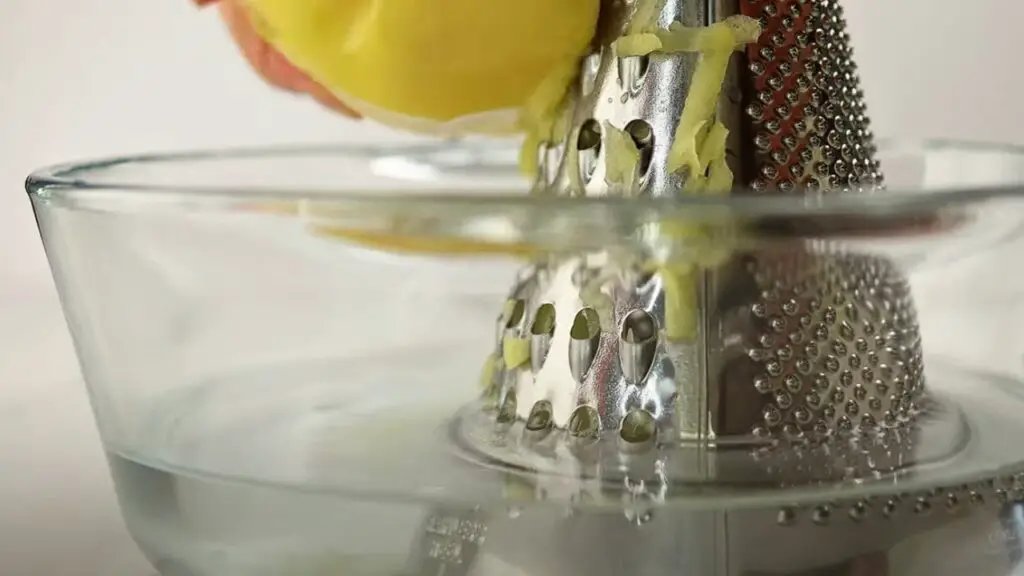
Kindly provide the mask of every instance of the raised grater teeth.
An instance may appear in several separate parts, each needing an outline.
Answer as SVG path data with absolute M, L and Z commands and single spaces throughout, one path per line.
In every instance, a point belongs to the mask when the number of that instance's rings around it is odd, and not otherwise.
M 760 19 L 763 25 L 762 40 L 746 49 L 748 89 L 744 104 L 744 115 L 749 119 L 754 171 L 750 176 L 750 189 L 755 190 L 839 190 L 879 187 L 883 181 L 864 100 L 841 7 L 837 0 L 776 2 L 767 0 L 740 0 L 739 5 L 741 13 Z

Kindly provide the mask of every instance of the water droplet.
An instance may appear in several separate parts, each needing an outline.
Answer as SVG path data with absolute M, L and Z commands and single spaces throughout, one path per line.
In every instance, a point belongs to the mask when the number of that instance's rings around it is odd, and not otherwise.
M 889 500 L 882 509 L 882 513 L 886 518 L 890 517 L 896 513 L 898 505 L 896 501 L 892 500 Z
M 861 501 L 853 505 L 850 509 L 848 514 L 851 519 L 855 521 L 859 521 L 863 519 L 867 516 L 867 506 L 865 502 Z
M 820 526 L 826 525 L 829 521 L 831 516 L 831 512 L 827 506 L 819 506 L 813 511 L 812 516 L 812 521 L 816 524 Z
M 795 523 L 796 517 L 795 511 L 791 508 L 786 507 L 779 510 L 777 516 L 777 523 L 782 526 L 787 526 L 791 525 Z
M 515 519 L 521 516 L 523 509 L 519 506 L 512 505 L 507 507 L 507 516 L 511 519 Z

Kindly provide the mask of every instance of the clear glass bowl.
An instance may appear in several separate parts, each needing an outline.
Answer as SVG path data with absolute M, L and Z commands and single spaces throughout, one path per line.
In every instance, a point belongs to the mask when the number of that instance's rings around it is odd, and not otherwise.
M 755 197 L 652 199 L 531 197 L 513 167 L 516 152 L 498 144 L 231 151 L 126 158 L 54 167 L 33 174 L 27 185 L 110 463 L 125 520 L 139 545 L 164 576 L 505 574 L 804 574 L 831 565 L 837 574 L 1011 574 L 1020 569 L 1016 473 L 1024 468 L 1024 397 L 1023 274 L 1015 272 L 1024 222 L 1024 150 L 980 144 L 885 142 L 879 153 L 889 190 L 855 197 Z M 772 480 L 749 445 L 719 463 L 736 470 L 702 477 L 684 464 L 653 463 L 660 487 L 631 475 L 633 460 L 588 474 L 573 466 L 535 467 L 479 427 L 495 406 L 481 406 L 481 368 L 495 351 L 495 324 L 525 263 L 555 254 L 647 250 L 685 259 L 715 245 L 654 239 L 640 231 L 674 222 L 714 230 L 730 228 L 733 252 L 772 252 L 798 245 L 824 247 L 829 254 L 859 254 L 887 262 L 909 284 L 921 337 L 927 386 L 942 405 L 916 455 L 868 474 L 832 469 L 805 482 Z M 682 440 L 659 439 L 661 450 L 675 450 Z M 814 463 L 837 458 L 827 445 Z M 889 520 L 899 508 L 909 520 Z

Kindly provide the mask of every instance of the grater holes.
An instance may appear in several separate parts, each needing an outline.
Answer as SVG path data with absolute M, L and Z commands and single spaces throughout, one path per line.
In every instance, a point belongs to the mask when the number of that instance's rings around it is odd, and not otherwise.
M 619 432 L 620 439 L 633 449 L 637 449 L 649 446 L 655 441 L 657 430 L 657 426 L 654 416 L 646 410 L 640 409 L 634 409 L 627 413 L 622 421 Z
M 579 175 L 584 184 L 589 182 L 596 170 L 602 146 L 602 132 L 600 123 L 594 119 L 588 119 L 579 128 L 576 140 L 576 152 L 578 156 Z
M 545 303 L 538 308 L 533 322 L 531 328 L 531 334 L 535 336 L 545 335 L 549 336 L 553 334 L 555 327 L 555 322 L 556 318 L 555 307 L 550 303 Z
M 592 119 L 588 119 L 580 127 L 577 138 L 577 150 L 581 152 L 586 151 L 599 151 L 601 144 L 601 127 L 599 121 Z
M 530 329 L 531 361 L 531 368 L 537 373 L 542 367 L 550 348 L 556 325 L 556 311 L 554 305 L 550 303 L 545 303 L 538 308 Z
M 640 162 L 638 168 L 638 178 L 643 179 L 649 171 L 653 155 L 654 141 L 654 133 L 653 129 L 649 123 L 642 119 L 634 119 L 625 126 L 625 132 L 630 136 L 640 153 Z
M 641 55 L 639 56 L 631 56 L 619 58 L 617 63 L 619 72 L 618 79 L 621 87 L 630 95 L 635 95 L 643 86 L 650 64 L 650 59 L 648 55 Z
M 528 416 L 524 427 L 526 432 L 538 439 L 548 433 L 553 426 L 553 407 L 550 401 L 542 400 L 534 404 Z
M 515 330 L 521 327 L 526 314 L 526 303 L 521 298 L 510 302 L 507 311 L 504 315 L 504 328 L 507 330 Z
M 570 338 L 577 341 L 589 340 L 600 335 L 600 319 L 595 310 L 588 307 L 580 310 L 576 315 L 570 331 Z
M 637 309 L 629 313 L 623 321 L 620 334 L 619 351 L 620 366 L 626 379 L 632 384 L 640 386 L 646 378 L 653 364 L 657 345 L 658 328 L 656 320 L 645 310 Z
M 574 438 L 580 440 L 588 440 L 593 441 L 598 439 L 600 432 L 600 416 L 598 412 L 594 407 L 586 405 L 581 405 L 575 409 L 569 419 L 567 428 L 570 435 Z
M 623 322 L 622 331 L 622 340 L 631 344 L 642 344 L 653 341 L 657 335 L 657 327 L 655 319 L 646 311 L 637 309 L 631 312 L 627 315 Z
M 594 361 L 600 341 L 600 319 L 595 309 L 587 307 L 580 310 L 576 315 L 570 330 L 570 340 L 568 349 L 570 370 L 573 376 L 578 382 L 582 382 Z

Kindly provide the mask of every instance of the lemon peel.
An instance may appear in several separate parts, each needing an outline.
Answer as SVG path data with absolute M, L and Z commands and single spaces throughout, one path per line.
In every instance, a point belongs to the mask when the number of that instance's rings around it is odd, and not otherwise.
M 555 70 L 572 68 L 589 49 L 597 24 L 601 0 L 520 0 L 510 3 L 490 3 L 477 0 L 444 0 L 437 2 L 408 0 L 246 0 L 241 3 L 258 35 L 319 84 L 366 117 L 411 132 L 450 136 L 472 134 L 506 135 L 523 131 L 517 120 L 536 88 Z

